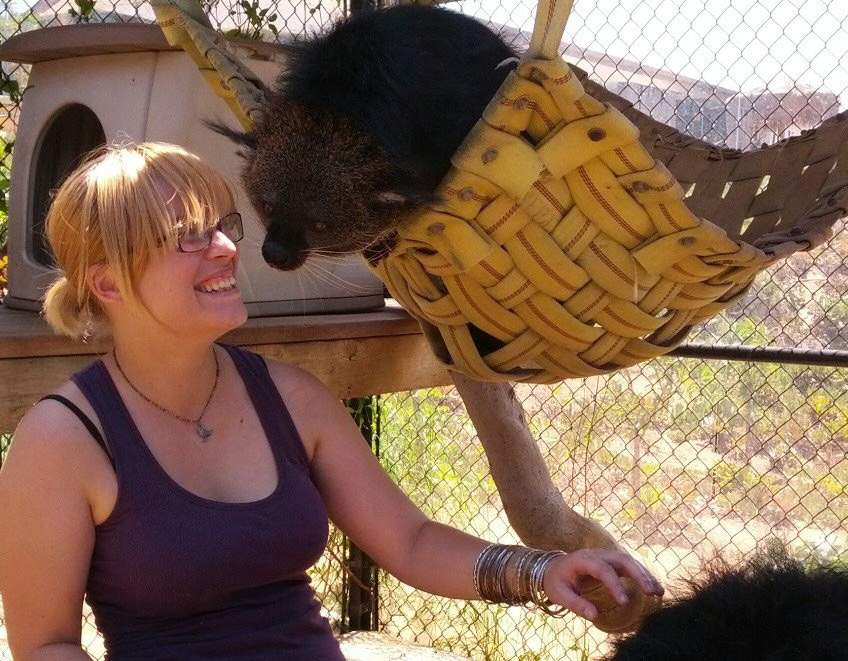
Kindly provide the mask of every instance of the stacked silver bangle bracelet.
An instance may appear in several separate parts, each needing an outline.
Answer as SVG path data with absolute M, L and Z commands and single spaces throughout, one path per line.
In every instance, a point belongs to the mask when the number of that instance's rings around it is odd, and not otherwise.
M 490 544 L 481 551 L 474 565 L 474 587 L 479 597 L 486 602 L 507 605 L 521 605 L 534 606 L 551 616 L 563 616 L 569 611 L 566 607 L 552 603 L 544 591 L 544 578 L 547 567 L 554 559 L 567 555 L 562 551 L 545 551 L 514 545 Z

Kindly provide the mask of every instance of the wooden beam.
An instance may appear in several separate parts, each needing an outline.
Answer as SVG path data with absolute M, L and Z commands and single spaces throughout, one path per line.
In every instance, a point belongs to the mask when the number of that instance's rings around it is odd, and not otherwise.
M 351 338 L 336 340 L 253 345 L 246 347 L 270 359 L 279 360 L 300 366 L 315 375 L 340 398 L 346 398 L 452 384 L 449 374 L 435 359 L 421 334 Z M 42 396 L 50 392 L 97 357 L 91 354 L 64 355 L 0 359 L 0 433 L 11 432 L 27 409 Z
M 243 346 L 252 345 L 332 340 L 405 335 L 417 335 L 421 333 L 418 323 L 399 307 L 387 307 L 380 310 L 360 313 L 251 318 L 241 327 L 224 336 L 222 341 Z M 93 355 L 104 353 L 111 346 L 108 339 L 97 339 L 82 343 L 55 334 L 37 313 L 10 309 L 0 305 L 0 359 L 52 356 Z
M 251 346 L 249 349 L 270 359 L 282 361 L 300 366 L 316 376 L 342 399 L 446 385 L 452 385 L 453 381 L 449 373 L 435 358 L 427 345 L 423 335 L 362 338 L 333 341 Z

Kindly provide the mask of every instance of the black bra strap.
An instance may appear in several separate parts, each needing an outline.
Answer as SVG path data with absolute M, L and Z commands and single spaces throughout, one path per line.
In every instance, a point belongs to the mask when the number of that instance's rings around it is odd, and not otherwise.
M 61 395 L 55 394 L 51 394 L 44 397 L 39 401 L 49 400 L 54 400 L 62 404 L 78 417 L 95 440 L 105 452 L 114 468 L 114 461 L 110 450 L 105 440 L 96 426 L 91 420 L 78 406 L 68 399 Z

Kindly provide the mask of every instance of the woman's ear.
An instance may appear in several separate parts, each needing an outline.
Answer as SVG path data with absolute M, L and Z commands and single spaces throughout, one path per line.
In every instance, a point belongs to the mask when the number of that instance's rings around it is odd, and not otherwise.
M 86 276 L 87 283 L 91 292 L 103 307 L 123 301 L 123 299 L 111 268 L 105 264 L 96 264 L 89 267 Z

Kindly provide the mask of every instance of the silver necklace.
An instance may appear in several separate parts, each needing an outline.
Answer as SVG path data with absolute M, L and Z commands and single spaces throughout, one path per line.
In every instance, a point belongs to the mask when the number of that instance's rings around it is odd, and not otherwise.
M 197 418 L 192 419 L 179 415 L 159 404 L 147 396 L 137 388 L 127 376 L 118 361 L 116 352 L 113 347 L 112 353 L 115 363 L 121 375 L 131 388 L 141 397 L 147 402 L 163 412 L 185 423 L 193 425 L 195 432 L 204 443 L 213 433 L 213 429 L 204 425 L 201 421 L 212 399 L 218 384 L 219 376 L 219 365 L 217 354 L 213 348 L 213 355 L 215 362 L 215 379 L 212 388 L 200 414 Z

